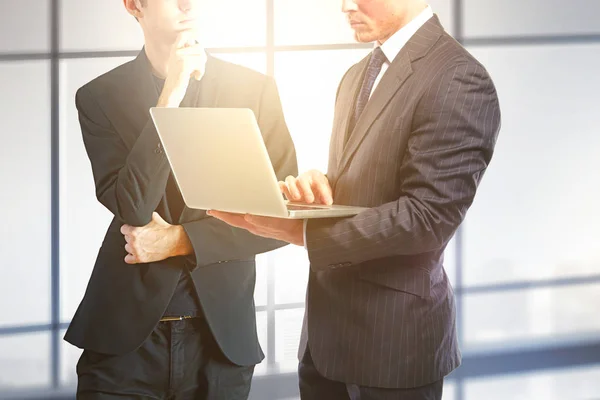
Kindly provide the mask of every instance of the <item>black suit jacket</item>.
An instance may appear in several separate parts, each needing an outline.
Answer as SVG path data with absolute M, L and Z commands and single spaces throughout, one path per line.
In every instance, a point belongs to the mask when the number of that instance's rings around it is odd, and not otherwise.
M 242 365 L 257 364 L 264 357 L 257 339 L 253 296 L 255 281 L 254 255 L 284 246 L 282 242 L 261 238 L 207 216 L 204 211 L 185 208 L 177 221 L 173 221 L 169 212 L 169 196 L 164 191 L 171 172 L 149 113 L 149 108 L 156 105 L 158 96 L 148 60 L 143 49 L 137 58 L 93 80 L 78 90 L 76 100 L 85 147 L 91 162 L 98 200 L 114 214 L 99 252 L 85 295 L 64 338 L 78 347 L 108 354 L 121 354 L 134 350 L 145 340 L 162 316 L 172 296 L 184 265 L 193 268 L 192 275 L 205 316 L 221 349 L 232 362 Z M 255 113 L 278 179 L 297 174 L 295 150 L 284 119 L 277 90 L 273 79 L 245 68 L 209 56 L 205 75 L 201 81 L 192 80 L 181 106 L 216 107 L 243 107 L 252 109 Z M 185 257 L 175 257 L 159 262 L 135 265 L 125 264 L 124 236 L 119 231 L 123 223 L 141 227 L 149 222 L 153 211 L 157 211 L 167 222 L 182 225 L 190 238 L 195 255 Z
M 476 189 L 491 159 L 500 125 L 499 103 L 493 83 L 483 66 L 444 31 L 437 18 L 433 17 L 420 28 L 392 62 L 376 88 L 346 143 L 344 138 L 369 57 L 349 69 L 339 85 L 327 175 L 333 187 L 335 202 L 370 207 L 367 211 L 351 218 L 332 220 L 308 220 L 306 236 L 311 268 L 301 354 L 308 343 L 316 368 L 328 378 L 366 386 L 396 388 L 417 387 L 441 379 L 460 364 L 460 352 L 457 344 L 454 295 L 443 267 L 443 251 L 464 217 L 475 196 Z

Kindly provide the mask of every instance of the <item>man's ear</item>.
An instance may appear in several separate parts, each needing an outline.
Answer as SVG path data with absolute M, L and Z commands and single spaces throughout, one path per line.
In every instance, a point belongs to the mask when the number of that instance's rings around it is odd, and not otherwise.
M 139 20 L 139 18 L 143 17 L 142 5 L 140 1 L 141 0 L 123 0 L 124 5 L 127 11 L 138 20 Z

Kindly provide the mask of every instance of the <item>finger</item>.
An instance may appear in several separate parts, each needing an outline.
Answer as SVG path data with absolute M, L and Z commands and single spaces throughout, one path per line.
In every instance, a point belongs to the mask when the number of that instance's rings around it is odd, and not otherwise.
M 127 235 L 131 233 L 132 229 L 133 228 L 129 225 L 126 224 L 121 226 L 120 231 L 123 235 Z
M 296 178 L 292 176 L 288 176 L 287 178 L 286 176 L 285 182 L 288 188 L 289 193 L 291 197 L 291 200 L 297 201 L 301 199 L 301 195 L 296 185 Z
M 129 238 L 128 242 L 133 243 L 135 240 L 140 230 L 140 227 L 136 227 L 130 226 L 132 227 L 129 227 L 127 235 Z
M 199 56 L 206 56 L 204 47 L 203 47 L 199 45 L 191 45 L 193 46 L 178 48 L 176 51 L 176 55 L 180 57 Z
M 306 173 L 309 176 L 314 180 L 322 181 L 323 180 L 327 180 L 327 178 L 325 174 L 318 170 L 314 169 L 310 170 Z
M 190 32 L 190 33 L 186 42 L 184 45 L 184 47 L 190 47 L 199 45 L 199 43 L 194 37 L 195 32 Z
M 254 225 L 252 225 L 251 229 L 248 229 L 249 232 L 257 236 L 273 239 L 282 240 L 279 236 L 279 232 L 266 228 L 264 228 Z
M 205 70 L 207 61 L 207 57 L 204 52 L 198 53 L 187 53 L 180 49 L 176 55 L 179 60 L 184 63 L 185 67 L 192 70 L 198 70 L 203 72 Z
M 248 214 L 244 217 L 246 221 L 260 229 L 265 230 L 265 229 L 269 230 L 273 230 L 278 228 L 283 220 L 279 218 L 253 215 Z
M 135 256 L 131 254 L 127 254 L 127 255 L 124 260 L 127 264 L 137 264 L 138 262 Z
M 251 233 L 257 236 L 268 238 L 275 239 L 277 238 L 275 234 L 271 231 L 265 230 L 255 227 L 254 226 L 251 230 L 247 230 Z
M 193 54 L 191 55 L 187 55 L 183 56 L 184 62 L 185 62 L 187 67 L 191 69 L 201 71 L 199 72 L 204 72 L 206 65 L 207 60 L 205 56 L 203 55 L 197 54 Z
M 180 57 L 184 63 L 185 68 L 189 71 L 190 75 L 198 80 L 202 78 L 205 72 L 207 60 L 205 54 L 195 54 L 185 55 L 180 56 Z
M 327 205 L 331 205 L 333 202 L 331 189 L 329 185 L 323 182 L 314 185 L 316 190 L 315 190 L 322 203 Z
M 302 178 L 301 178 L 297 180 L 298 187 L 302 197 L 303 201 L 310 204 L 314 202 L 315 198 L 309 180 Z
M 285 195 L 286 199 L 291 200 L 291 197 L 290 192 L 286 183 L 281 181 L 278 182 L 279 186 L 279 187 L 283 194 Z
M 128 242 L 125 246 L 125 251 L 130 254 L 133 254 L 134 253 L 133 246 L 131 246 Z
M 190 37 L 193 31 L 192 29 L 185 29 L 180 32 L 177 37 L 175 43 L 176 48 L 180 48 L 184 47 L 186 43 L 190 40 Z
M 183 48 L 187 40 L 187 36 L 186 31 L 181 31 L 178 35 L 175 41 L 175 48 L 178 49 Z

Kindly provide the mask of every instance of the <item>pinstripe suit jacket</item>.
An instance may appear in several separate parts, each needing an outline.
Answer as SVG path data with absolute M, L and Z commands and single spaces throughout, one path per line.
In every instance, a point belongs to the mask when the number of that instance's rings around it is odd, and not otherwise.
M 306 312 L 300 348 L 301 356 L 308 343 L 316 368 L 329 379 L 366 386 L 390 388 L 417 387 L 440 379 L 460 365 L 461 355 L 457 344 L 454 294 L 443 267 L 443 251 L 464 217 L 473 200 L 478 184 L 491 159 L 500 125 L 499 105 L 495 88 L 484 67 L 443 30 L 435 15 L 410 40 L 391 63 L 345 144 L 344 137 L 368 61 L 367 57 L 347 71 L 338 88 L 327 175 L 334 191 L 334 202 L 370 207 L 367 211 L 351 218 L 311 220 L 307 223 L 306 240 L 311 266 L 307 296 Z

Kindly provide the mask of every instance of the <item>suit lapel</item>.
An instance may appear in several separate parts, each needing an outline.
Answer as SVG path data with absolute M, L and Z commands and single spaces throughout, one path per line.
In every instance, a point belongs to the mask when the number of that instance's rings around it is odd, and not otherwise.
M 150 118 L 149 109 L 156 106 L 160 93 L 158 93 L 152 72 L 152 68 L 145 52 L 145 48 L 143 48 L 136 58 L 135 61 L 135 68 L 136 74 L 135 78 L 138 81 L 135 87 L 138 92 L 135 97 L 139 99 L 138 105 L 142 114 L 146 117 L 145 122 Z
M 333 151 L 329 152 L 333 155 L 336 171 L 339 164 L 341 155 L 345 145 L 345 140 L 352 115 L 354 111 L 354 105 L 359 92 L 362 80 L 368 64 L 369 57 L 367 56 L 354 67 L 350 69 L 344 80 L 350 83 L 340 88 L 340 93 L 338 94 L 336 119 L 334 123 L 334 129 L 332 137 L 332 141 Z
M 372 125 L 413 72 L 412 63 L 425 56 L 430 49 L 441 36 L 443 29 L 438 19 L 436 15 L 423 25 L 407 43 L 392 62 L 372 94 L 363 112 L 356 123 L 354 130 L 350 134 L 349 138 L 345 146 L 337 147 L 342 149 L 338 165 L 336 177 L 340 175 L 348 165 L 354 154 L 370 130 Z M 354 107 L 354 102 L 349 106 L 345 104 L 345 109 L 340 111 L 342 115 L 346 113 L 346 123 L 342 126 L 346 130 L 348 126 L 349 114 Z M 363 79 L 357 79 L 354 83 L 355 92 L 360 89 Z M 342 133 L 347 132 L 343 129 Z
M 379 115 L 384 109 L 405 81 L 412 73 L 410 61 L 407 55 L 402 55 L 399 60 L 394 60 L 384 75 L 374 91 L 363 112 L 356 123 L 354 130 L 350 134 L 349 138 L 343 149 L 338 168 L 339 173 L 342 173 L 355 152 L 369 131 L 370 127 Z M 357 83 L 360 86 L 362 82 Z

